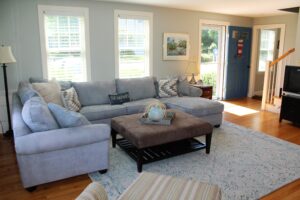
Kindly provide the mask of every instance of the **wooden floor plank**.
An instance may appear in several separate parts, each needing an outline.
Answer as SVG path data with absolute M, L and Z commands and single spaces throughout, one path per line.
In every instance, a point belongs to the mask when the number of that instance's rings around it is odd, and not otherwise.
M 80 193 L 91 181 L 87 175 L 84 175 L 50 183 L 39 186 L 36 191 L 30 193 L 23 189 L 21 183 L 14 151 L 12 141 L 0 136 L 0 200 L 55 200 L 66 200 L 73 199 L 80 194 Z M 300 145 L 300 128 L 293 126 L 290 122 L 284 121 L 280 124 L 278 120 L 279 116 L 273 113 L 260 111 L 260 101 L 247 98 L 245 99 L 239 99 L 225 102 L 231 106 L 232 110 L 236 106 L 240 106 L 243 108 L 247 108 L 252 109 L 255 113 L 242 115 L 237 113 L 224 112 L 224 120 L 259 131 L 272 136 Z M 289 200 L 300 199 L 300 180 L 297 180 L 281 188 L 262 198 L 264 200 Z M 240 107 L 237 108 L 238 111 Z

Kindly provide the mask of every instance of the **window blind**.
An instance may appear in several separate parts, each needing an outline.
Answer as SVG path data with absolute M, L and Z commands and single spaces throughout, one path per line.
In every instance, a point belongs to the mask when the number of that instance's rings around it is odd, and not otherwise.
M 86 59 L 85 38 L 85 32 L 84 17 L 82 16 L 49 15 L 45 14 L 44 16 L 45 32 L 47 64 L 48 79 L 66 80 L 73 81 L 86 81 L 87 79 Z
M 119 55 L 119 78 L 129 78 L 149 76 L 149 46 L 150 42 L 149 35 L 149 20 L 147 19 L 122 16 L 118 16 L 118 41 L 119 47 L 118 45 Z

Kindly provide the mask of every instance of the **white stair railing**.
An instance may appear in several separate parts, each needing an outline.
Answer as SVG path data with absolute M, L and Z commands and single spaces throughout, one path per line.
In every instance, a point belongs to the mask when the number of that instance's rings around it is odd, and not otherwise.
M 278 85 L 278 77 L 282 76 L 280 75 L 282 74 L 277 74 L 278 72 L 278 61 L 279 63 L 282 59 L 284 63 L 283 67 L 284 66 L 285 66 L 287 62 L 287 61 L 285 58 L 295 51 L 295 48 L 291 49 L 281 56 L 275 60 L 273 61 L 268 61 L 267 63 L 265 72 L 264 77 L 264 81 L 263 92 L 261 109 L 263 110 L 267 110 L 266 108 L 268 104 L 273 105 L 274 105 L 274 101 L 275 95 L 277 91 L 275 90 L 279 90 Z

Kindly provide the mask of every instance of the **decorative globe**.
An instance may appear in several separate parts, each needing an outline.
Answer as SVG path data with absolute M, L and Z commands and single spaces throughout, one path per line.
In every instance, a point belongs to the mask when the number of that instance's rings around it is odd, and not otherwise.
M 163 119 L 165 114 L 165 110 L 164 110 L 159 107 L 151 107 L 148 113 L 148 118 L 153 121 L 159 121 Z
M 166 111 L 166 107 L 165 104 L 164 104 L 159 101 L 155 101 L 151 102 L 147 107 L 146 106 L 145 113 L 147 113 L 148 119 L 150 119 L 152 121 L 159 121 L 163 119 L 165 115 Z

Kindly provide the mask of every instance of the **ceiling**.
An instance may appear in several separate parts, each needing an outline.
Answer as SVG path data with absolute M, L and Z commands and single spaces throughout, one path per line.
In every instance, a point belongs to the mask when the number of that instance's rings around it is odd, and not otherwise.
M 250 17 L 258 17 L 278 15 L 288 14 L 288 12 L 277 10 L 280 9 L 294 7 L 300 7 L 300 0 L 99 0 L 97 1 L 117 2 L 130 3 L 148 5 L 174 8 L 191 10 L 202 11 L 217 13 L 234 15 Z

